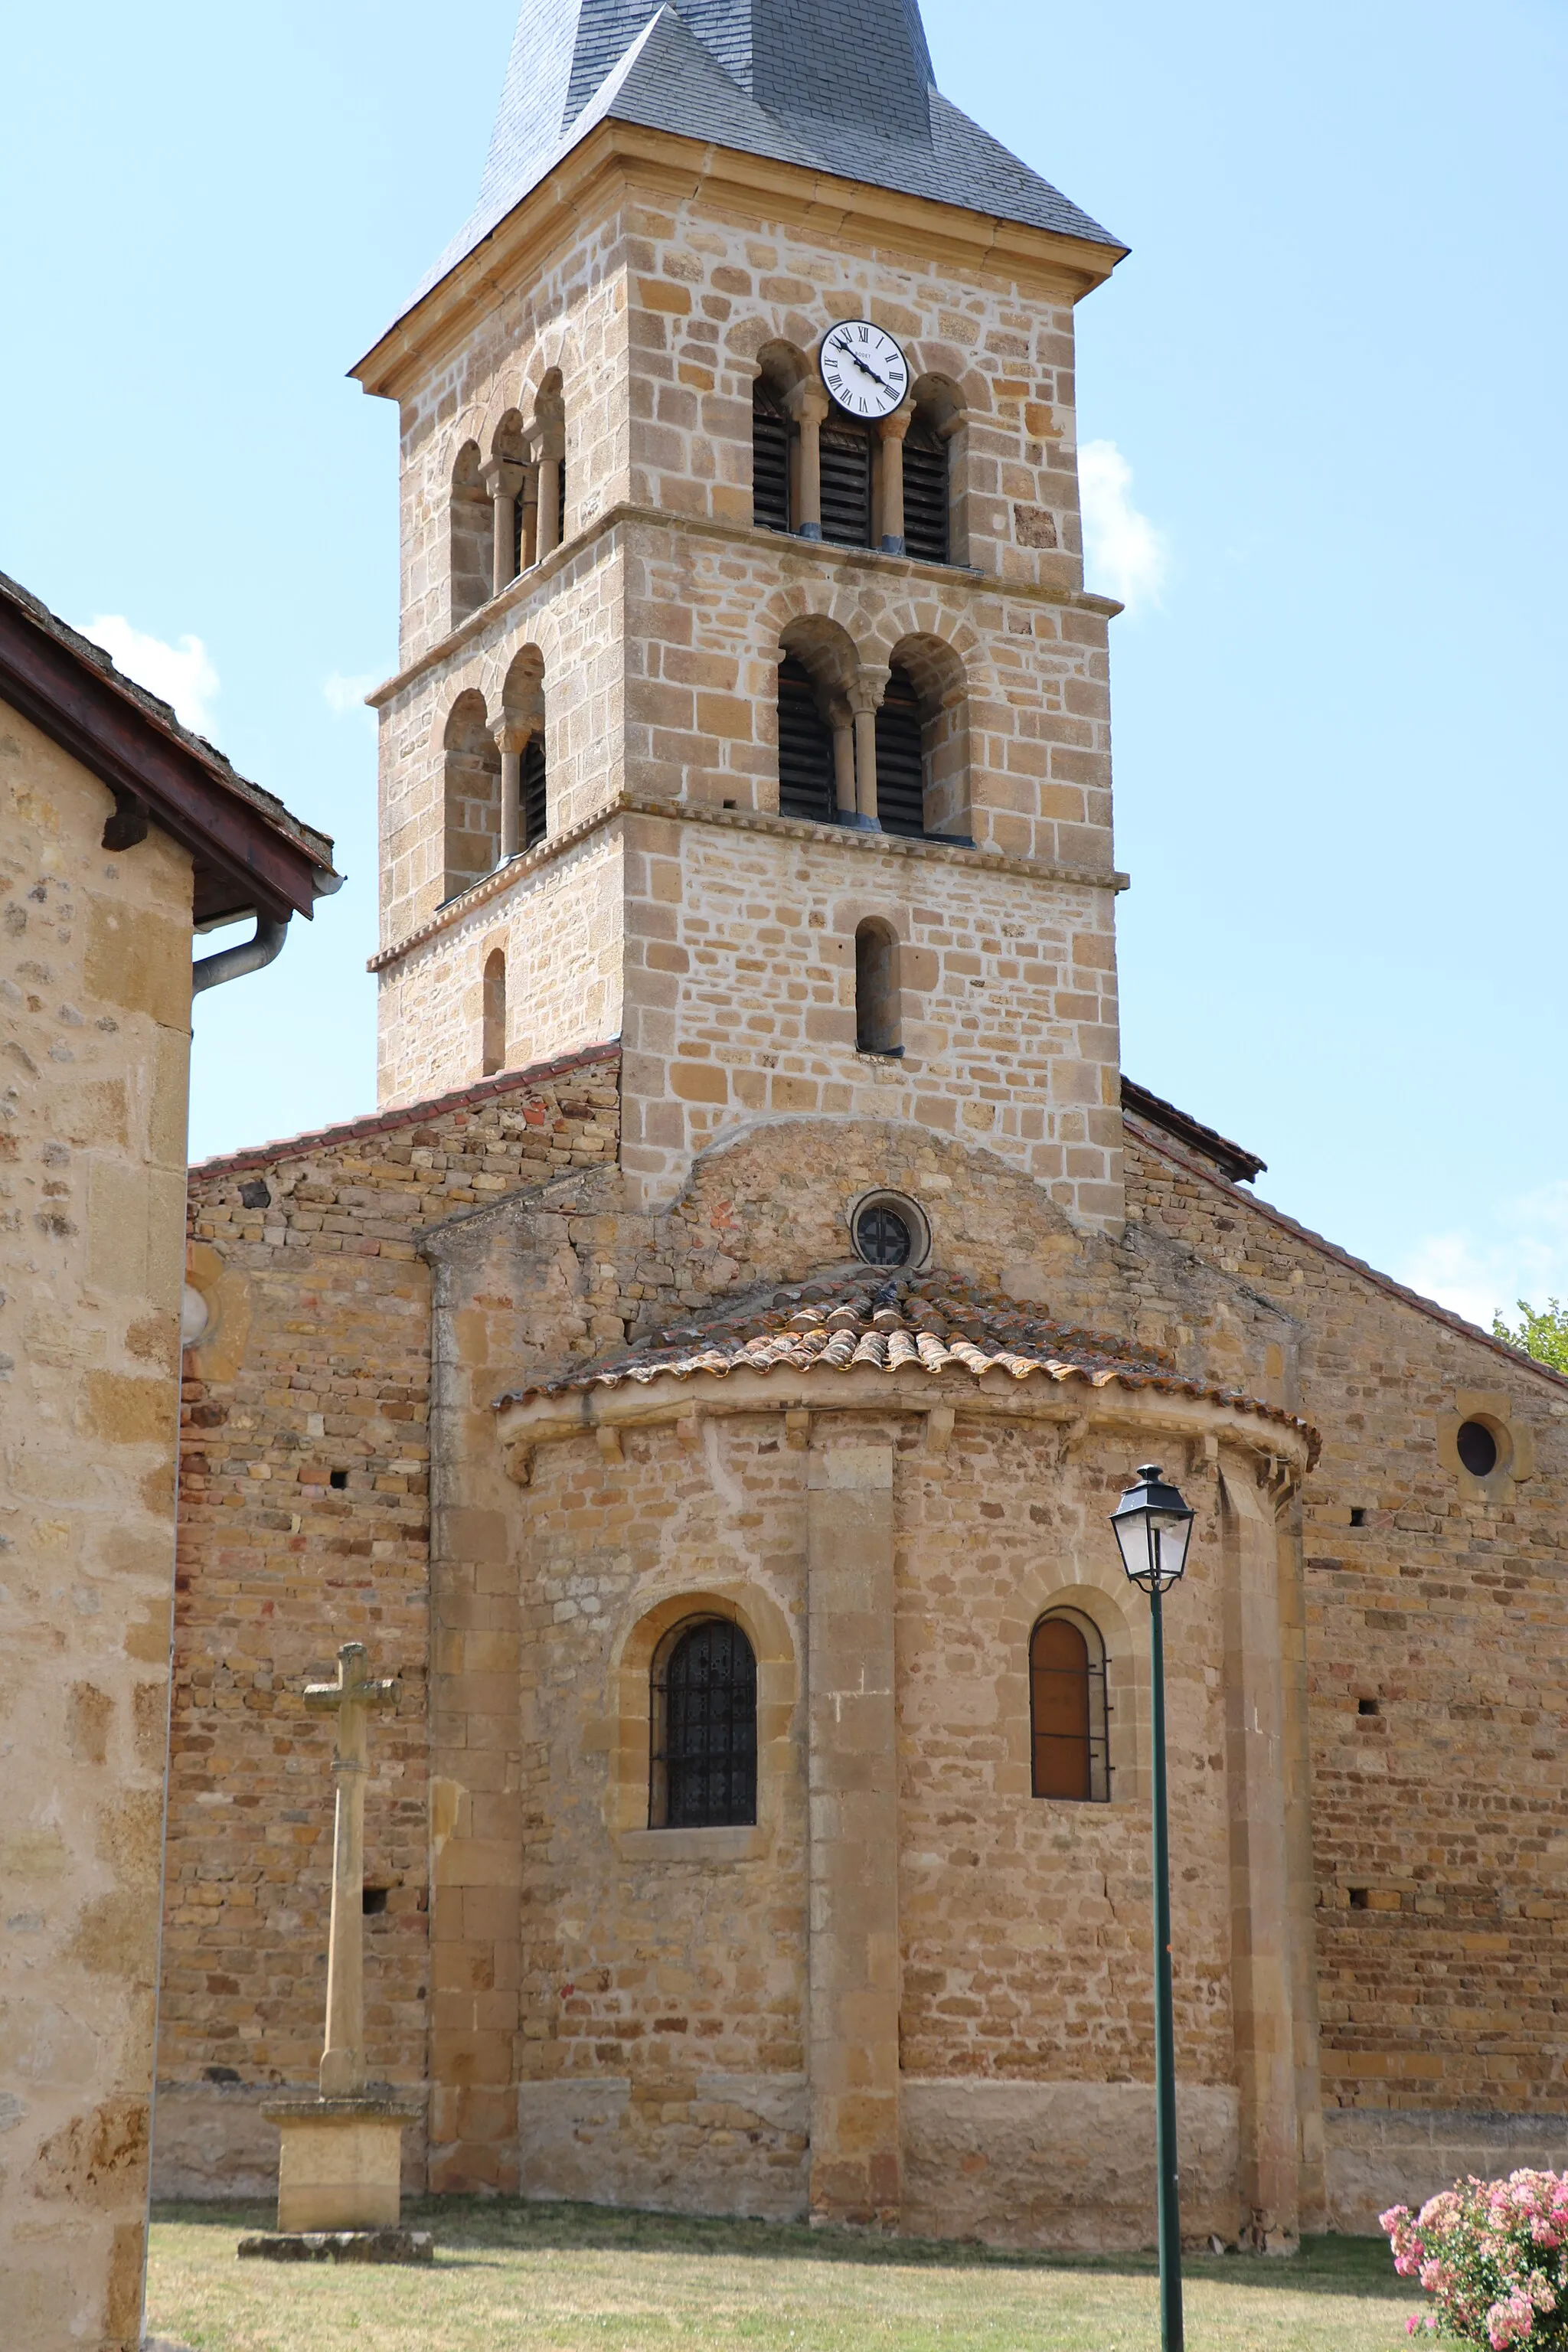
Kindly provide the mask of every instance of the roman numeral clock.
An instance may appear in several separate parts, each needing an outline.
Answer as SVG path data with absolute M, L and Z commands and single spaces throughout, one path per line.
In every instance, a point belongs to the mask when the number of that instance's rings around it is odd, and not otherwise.
M 824 383 L 837 404 L 850 415 L 878 420 L 893 413 L 905 400 L 910 382 L 909 365 L 898 342 L 884 331 L 865 320 L 845 320 L 830 329 L 821 345 L 820 364 Z

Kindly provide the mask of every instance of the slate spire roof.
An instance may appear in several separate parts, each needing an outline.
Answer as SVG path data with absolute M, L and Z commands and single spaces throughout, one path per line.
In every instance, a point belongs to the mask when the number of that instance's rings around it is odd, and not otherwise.
M 476 211 L 413 296 L 408 309 L 457 267 L 597 123 L 610 118 L 966 208 L 1109 247 L 1119 242 L 938 92 L 917 0 L 523 0 Z

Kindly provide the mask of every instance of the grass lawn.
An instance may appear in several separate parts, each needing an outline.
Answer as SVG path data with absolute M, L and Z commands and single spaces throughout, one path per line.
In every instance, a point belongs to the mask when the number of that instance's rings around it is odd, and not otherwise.
M 750 2352 L 1157 2352 L 1157 2282 L 1152 2257 L 1040 2258 L 921 2241 L 878 2242 L 798 2227 L 701 2221 L 579 2206 L 500 2204 L 452 2200 L 405 2208 L 406 2223 L 435 2230 L 437 2252 L 433 2270 L 283 2265 L 236 2259 L 237 2237 L 273 2223 L 269 2207 L 161 2207 L 154 2214 L 149 2275 L 148 2329 L 201 2352 L 705 2352 L 743 2347 Z M 1188 2258 L 1185 2326 L 1190 2352 L 1393 2352 L 1407 2344 L 1404 2315 L 1423 2300 L 1395 2276 L 1383 2242 L 1314 2239 L 1298 2259 Z

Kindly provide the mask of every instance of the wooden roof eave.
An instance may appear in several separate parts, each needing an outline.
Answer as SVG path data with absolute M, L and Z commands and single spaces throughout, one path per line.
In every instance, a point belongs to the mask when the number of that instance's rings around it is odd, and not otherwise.
M 0 697 L 113 792 L 143 803 L 150 820 L 191 852 L 198 870 L 207 868 L 212 904 L 194 910 L 197 925 L 253 911 L 279 921 L 299 912 L 310 919 L 328 867 L 313 842 L 294 839 L 171 734 L 164 734 L 149 713 L 11 602 L 0 598 Z

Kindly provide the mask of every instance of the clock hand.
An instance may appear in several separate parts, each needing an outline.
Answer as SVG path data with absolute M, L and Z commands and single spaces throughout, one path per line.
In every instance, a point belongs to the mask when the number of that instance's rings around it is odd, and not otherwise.
M 892 387 L 881 375 L 868 363 L 853 347 L 846 342 L 829 346 L 849 359 L 884 392 L 890 392 Z

